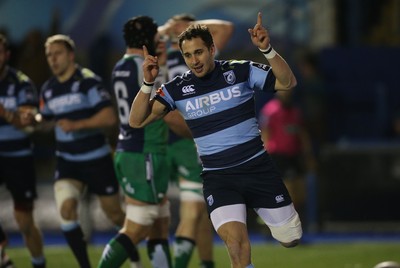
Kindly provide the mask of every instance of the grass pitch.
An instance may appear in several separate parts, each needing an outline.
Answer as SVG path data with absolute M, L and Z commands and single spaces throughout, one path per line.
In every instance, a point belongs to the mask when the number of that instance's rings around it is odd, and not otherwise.
M 252 246 L 252 258 L 254 266 L 258 268 L 276 267 L 285 268 L 373 268 L 375 264 L 387 260 L 391 260 L 400 262 L 400 242 L 383 243 L 379 242 L 349 242 L 347 243 L 327 243 L 309 244 L 301 245 L 295 248 L 289 249 L 284 248 L 275 243 L 256 244 Z M 65 246 L 46 246 L 45 251 L 47 262 L 47 267 L 52 268 L 70 268 L 78 266 L 70 250 Z M 8 248 L 7 252 L 14 262 L 16 268 L 31 268 L 29 252 L 24 248 Z M 217 268 L 226 268 L 230 267 L 229 260 L 226 250 L 223 245 L 217 244 L 214 249 L 215 260 Z M 96 246 L 90 246 L 89 250 L 92 266 L 96 267 L 104 247 Z M 146 255 L 145 246 L 140 246 L 140 252 L 144 267 L 151 267 Z M 192 258 L 189 268 L 198 268 L 199 260 L 196 251 Z M 124 268 L 129 268 L 129 264 L 125 263 Z

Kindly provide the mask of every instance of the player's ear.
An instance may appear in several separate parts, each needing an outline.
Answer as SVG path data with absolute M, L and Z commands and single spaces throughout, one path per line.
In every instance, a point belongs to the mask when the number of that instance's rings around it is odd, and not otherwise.
M 210 48 L 210 53 L 213 55 L 211 56 L 215 56 L 216 52 L 216 48 L 214 44 L 212 44 Z

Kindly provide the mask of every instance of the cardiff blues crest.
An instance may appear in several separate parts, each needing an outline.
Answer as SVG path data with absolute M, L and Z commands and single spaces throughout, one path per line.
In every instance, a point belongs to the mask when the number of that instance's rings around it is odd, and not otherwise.
M 229 84 L 234 84 L 236 80 L 236 78 L 234 72 L 231 70 L 223 73 L 225 81 Z
M 214 202 L 213 196 L 211 195 L 207 197 L 207 201 L 209 206 L 212 206 Z

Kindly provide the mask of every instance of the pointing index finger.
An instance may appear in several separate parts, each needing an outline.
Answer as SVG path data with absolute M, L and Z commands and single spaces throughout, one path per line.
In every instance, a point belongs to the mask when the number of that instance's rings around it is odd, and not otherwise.
M 258 12 L 257 23 L 257 24 L 262 25 L 262 16 L 261 12 Z

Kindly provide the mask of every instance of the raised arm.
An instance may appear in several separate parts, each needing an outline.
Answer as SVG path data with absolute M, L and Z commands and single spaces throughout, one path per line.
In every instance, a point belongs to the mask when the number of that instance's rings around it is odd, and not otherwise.
M 195 20 L 191 21 L 183 19 L 178 19 L 173 17 L 167 21 L 164 25 L 158 27 L 158 32 L 162 35 L 166 35 L 168 36 L 177 43 L 177 39 L 179 35 L 188 27 L 192 24 L 199 24 L 206 25 L 209 29 L 213 37 L 214 44 L 219 51 L 224 48 L 233 34 L 234 26 L 232 22 L 224 20 L 217 19 L 213 19 Z
M 168 111 L 164 105 L 157 101 L 150 101 L 151 92 L 152 92 L 155 80 L 158 74 L 159 69 L 158 62 L 158 58 L 155 56 L 149 55 L 147 48 L 143 46 L 144 57 L 143 66 L 143 70 L 144 80 L 141 88 L 137 94 L 131 106 L 129 118 L 129 125 L 134 128 L 141 128 L 156 120 L 161 118 L 166 115 Z
M 297 85 L 297 81 L 291 69 L 287 63 L 272 47 L 270 43 L 270 39 L 268 31 L 262 26 L 262 15 L 259 11 L 256 25 L 252 29 L 248 29 L 253 44 L 257 46 L 267 59 L 269 63 L 276 78 L 275 89 L 278 90 L 287 90 L 292 88 Z
M 194 22 L 195 24 L 199 24 L 206 25 L 209 29 L 213 37 L 213 40 L 216 47 L 219 50 L 223 49 L 226 45 L 233 34 L 234 26 L 232 22 L 223 20 L 215 19 L 208 19 L 204 20 L 199 20 Z

